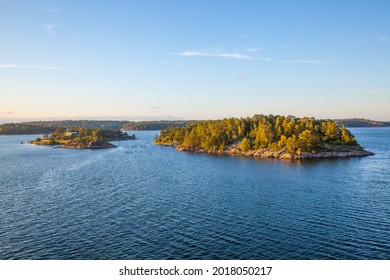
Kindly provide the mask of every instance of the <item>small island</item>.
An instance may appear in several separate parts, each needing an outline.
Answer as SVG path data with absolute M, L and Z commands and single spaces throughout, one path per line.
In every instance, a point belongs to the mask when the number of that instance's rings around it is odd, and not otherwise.
M 198 153 L 225 154 L 260 157 L 266 158 L 297 159 L 341 158 L 350 157 L 361 157 L 373 155 L 373 153 L 365 150 L 357 143 L 356 139 L 345 126 L 339 127 L 333 120 L 317 120 L 313 118 L 298 118 L 293 116 L 255 115 L 251 118 L 229 118 L 221 120 L 212 120 L 192 123 L 184 127 L 169 127 L 161 131 L 160 135 L 155 135 L 154 144 L 172 146 L 179 151 L 185 151 Z
M 109 141 L 135 140 L 136 139 L 135 135 L 128 135 L 127 133 L 120 130 L 102 129 L 93 129 L 81 127 L 79 128 L 58 128 L 51 134 L 44 134 L 42 138 L 37 138 L 33 141 L 29 141 L 30 144 L 45 146 L 51 146 L 60 148 L 79 149 L 101 149 L 112 148 L 117 147 Z

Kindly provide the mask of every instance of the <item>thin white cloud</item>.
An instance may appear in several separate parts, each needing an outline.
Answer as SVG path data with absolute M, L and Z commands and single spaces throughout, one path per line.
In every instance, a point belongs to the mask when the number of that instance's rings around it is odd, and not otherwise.
M 387 41 L 387 37 L 383 36 L 381 37 L 379 37 L 378 40 L 380 43 L 383 43 Z
M 213 57 L 232 58 L 237 59 L 248 60 L 252 59 L 252 57 L 245 55 L 241 53 L 232 53 L 220 52 L 202 51 L 198 51 L 188 50 L 190 51 L 186 51 L 176 54 L 178 55 L 190 57 L 198 56 L 199 57 Z
M 47 32 L 51 35 L 54 36 L 58 34 L 56 32 L 55 29 L 56 26 L 54 25 L 47 25 L 44 27 Z
M 365 42 L 363 41 L 358 41 L 354 44 L 357 46 L 359 46 L 365 44 Z
M 55 66 L 51 66 L 33 65 L 27 65 L 9 64 L 0 64 L 0 68 L 11 68 L 28 69 L 33 69 L 50 70 L 60 70 L 63 68 Z
M 278 63 L 295 64 L 327 64 L 336 63 L 339 61 L 333 60 L 324 60 L 302 59 L 277 59 L 269 57 L 260 57 L 250 56 L 240 52 L 223 52 L 217 49 L 217 50 L 210 49 L 208 50 L 192 50 L 184 51 L 180 53 L 173 53 L 176 55 L 191 57 L 216 57 L 231 58 L 245 60 L 249 60 Z M 245 49 L 249 52 L 261 51 L 261 48 L 254 48 L 250 49 Z

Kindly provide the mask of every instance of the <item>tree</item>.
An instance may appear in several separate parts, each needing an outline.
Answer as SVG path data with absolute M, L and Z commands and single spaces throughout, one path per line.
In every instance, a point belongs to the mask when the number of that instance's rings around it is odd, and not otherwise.
M 329 142 L 336 141 L 339 139 L 338 132 L 337 124 L 335 122 L 331 121 L 327 121 L 323 123 L 322 124 L 322 133 L 324 134 L 323 139 L 325 142 Z
M 271 144 L 274 140 L 275 134 L 270 125 L 260 125 L 256 133 L 255 144 L 255 146 L 257 149 L 262 148 L 267 148 L 269 144 Z
M 292 135 L 294 136 L 288 138 L 286 142 L 286 150 L 290 153 L 295 153 L 298 147 L 298 143 L 297 139 L 295 135 Z
M 305 130 L 299 135 L 298 140 L 298 148 L 303 152 L 309 152 L 313 151 L 320 145 L 320 141 L 318 135 L 313 131 L 309 130 Z
M 240 144 L 240 150 L 244 152 L 245 152 L 251 149 L 251 144 L 250 140 L 246 137 L 244 137 Z
M 348 131 L 344 125 L 341 128 L 341 138 L 342 142 L 343 142 L 347 145 L 356 145 L 357 143 L 356 138 L 351 134 L 349 130 Z

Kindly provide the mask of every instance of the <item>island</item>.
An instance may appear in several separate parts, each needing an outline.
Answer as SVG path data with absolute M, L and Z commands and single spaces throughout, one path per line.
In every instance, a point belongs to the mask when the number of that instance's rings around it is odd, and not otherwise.
M 373 155 L 373 153 L 365 150 L 357 143 L 356 139 L 345 126 L 339 126 L 333 120 L 317 120 L 311 117 L 298 118 L 293 116 L 255 115 L 250 118 L 228 118 L 221 120 L 214 120 L 195 122 L 183 127 L 169 127 L 161 131 L 154 139 L 155 144 L 175 147 L 179 151 L 185 151 L 198 153 L 225 154 L 260 157 L 266 158 L 297 159 L 341 158 L 350 157 L 361 157 Z
M 108 129 L 99 129 L 101 128 L 93 129 L 81 127 L 79 128 L 58 128 L 51 134 L 44 134 L 42 138 L 39 137 L 32 141 L 29 141 L 28 143 L 37 145 L 46 146 L 52 146 L 60 148 L 79 149 L 99 149 L 112 148 L 117 147 L 109 141 L 135 140 L 136 139 L 135 135 L 128 135 L 127 133 L 120 130 Z

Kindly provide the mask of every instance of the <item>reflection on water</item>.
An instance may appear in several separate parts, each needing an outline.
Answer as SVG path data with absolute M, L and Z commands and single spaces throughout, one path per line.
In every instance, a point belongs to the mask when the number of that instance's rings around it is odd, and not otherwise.
M 152 145 L 154 132 L 134 132 L 139 139 L 135 141 L 117 142 L 118 148 L 97 151 L 57 149 L 19 144 L 37 136 L 0 136 L 0 259 L 388 259 L 390 255 L 390 151 L 390 129 L 351 129 L 363 147 L 377 154 L 373 157 L 314 161 L 291 161 L 207 155 L 177 152 L 172 148 Z

